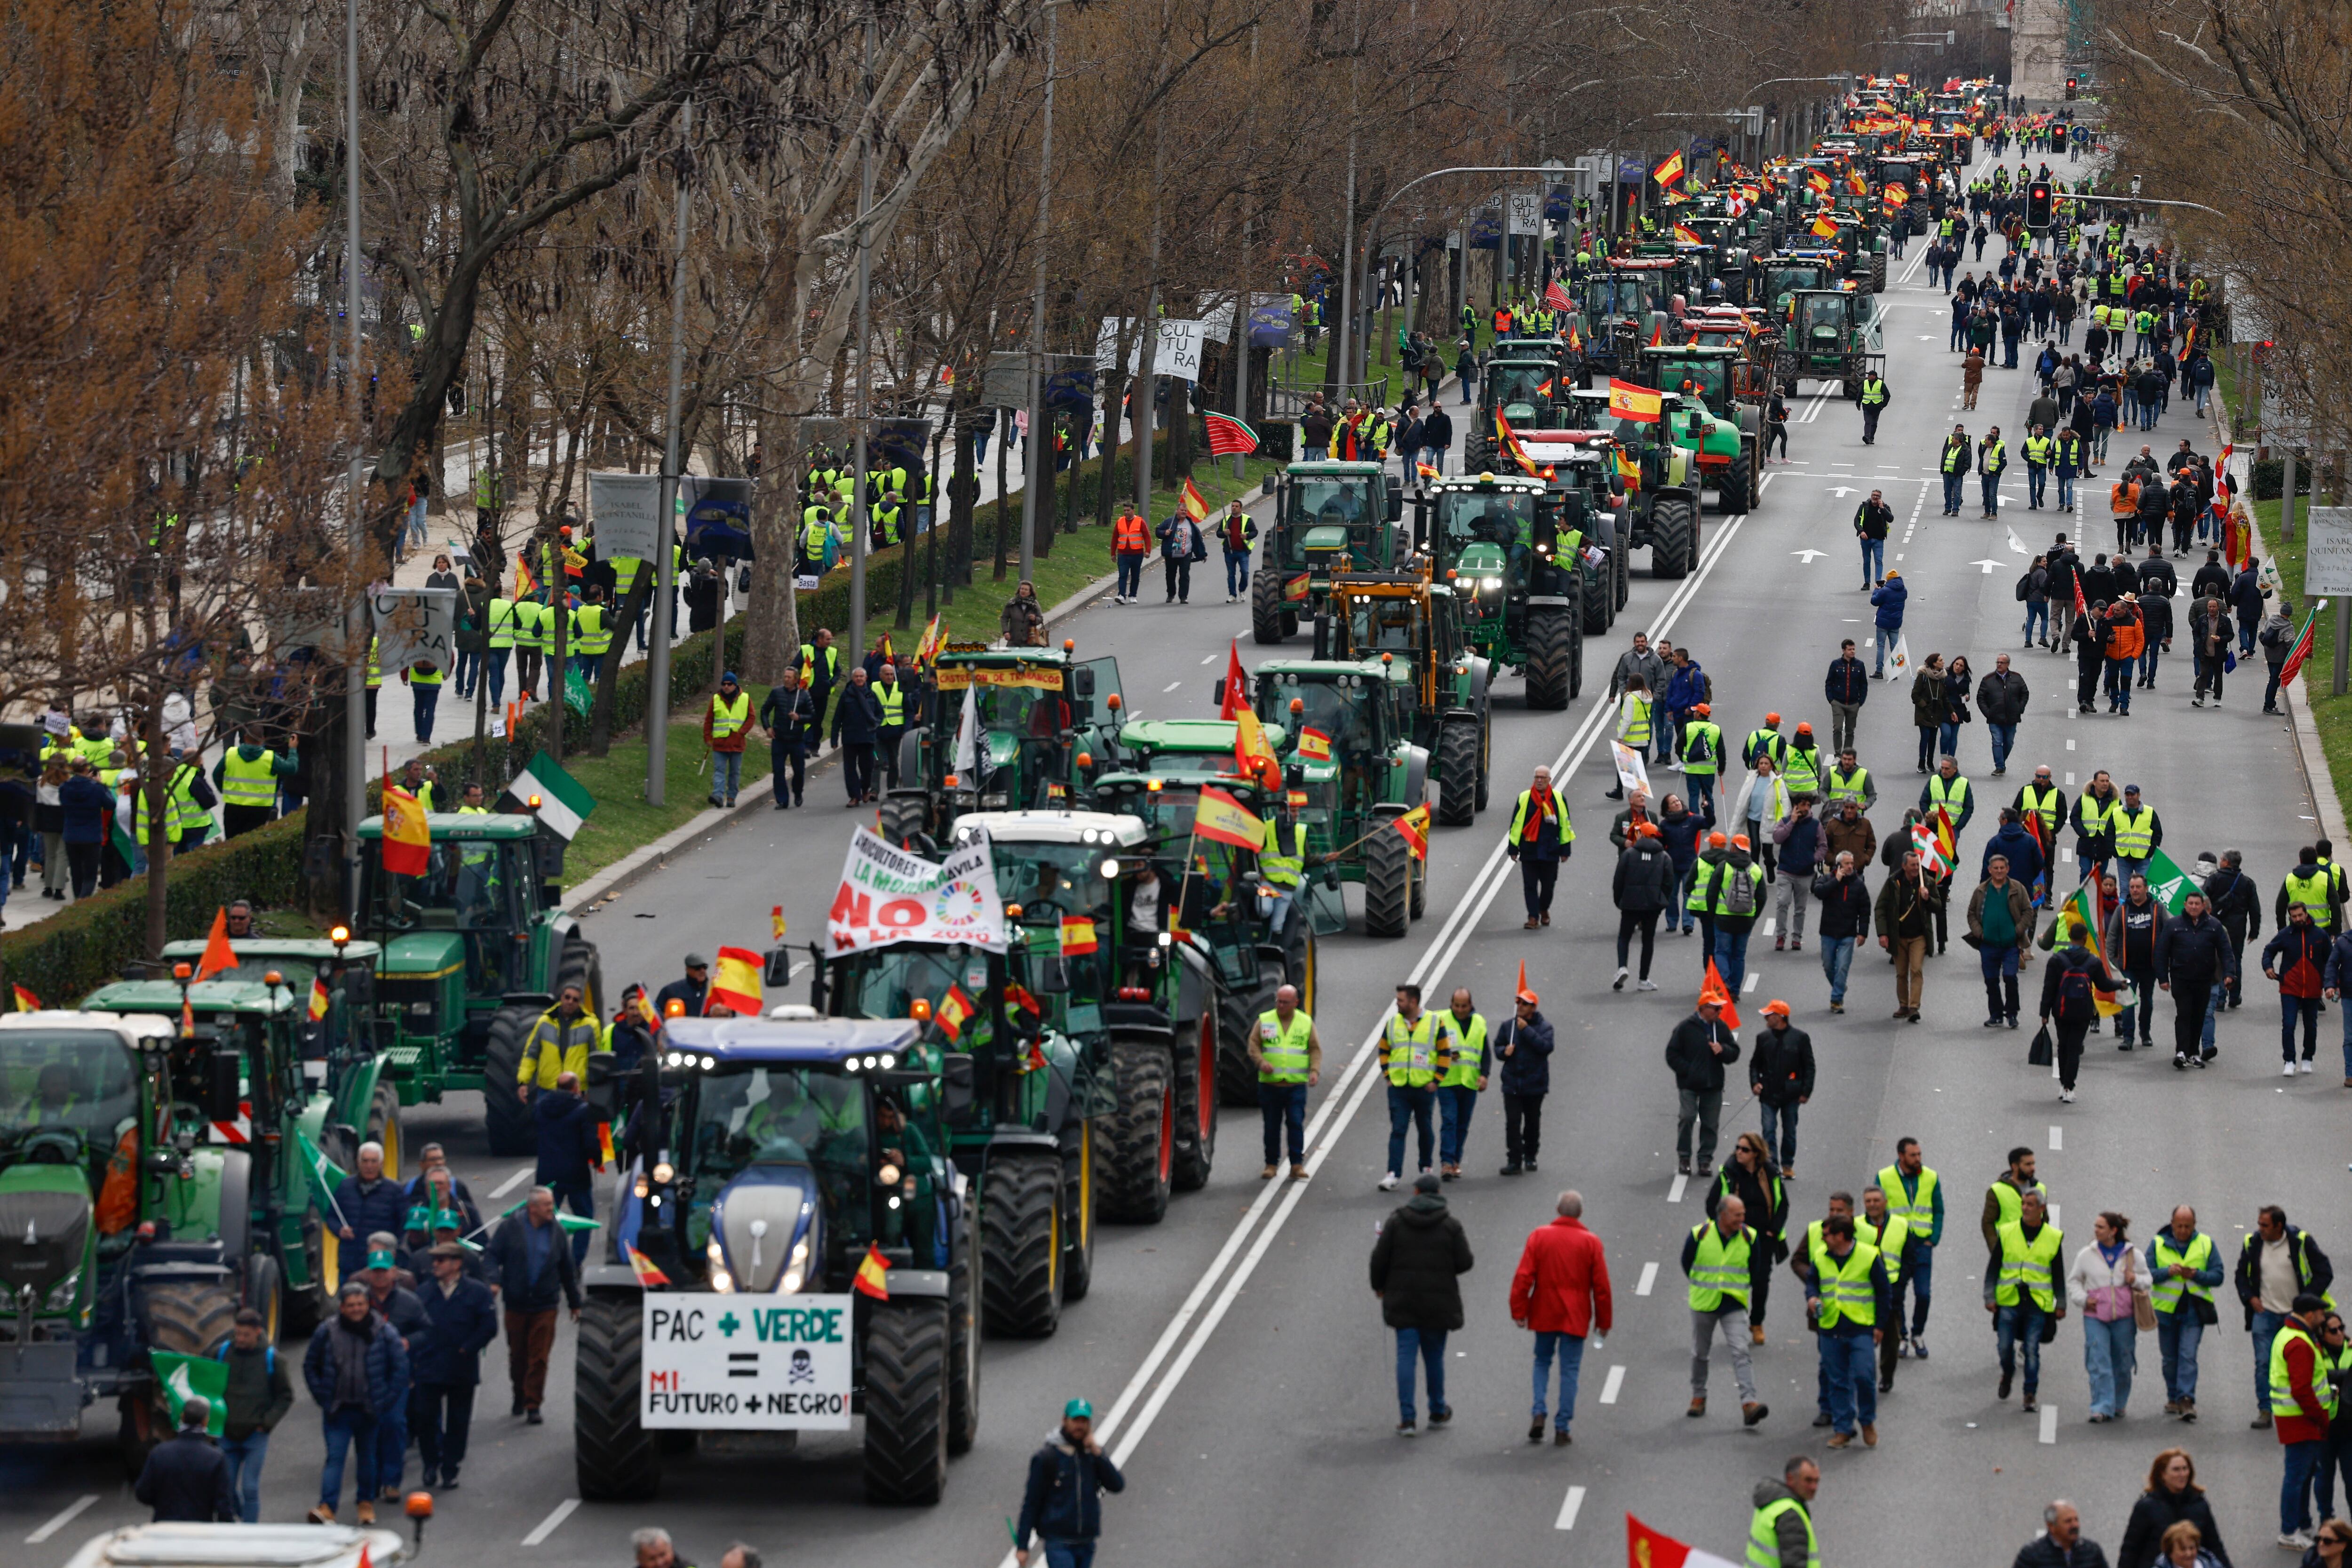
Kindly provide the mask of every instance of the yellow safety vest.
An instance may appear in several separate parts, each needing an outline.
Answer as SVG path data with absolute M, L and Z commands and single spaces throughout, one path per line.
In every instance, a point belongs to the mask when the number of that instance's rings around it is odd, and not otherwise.
M 1885 1226 L 1874 1226 L 1865 1215 L 1858 1214 L 1853 1217 L 1858 1240 L 1865 1241 L 1877 1249 L 1884 1263 L 1890 1287 L 1899 1281 L 1902 1253 L 1909 1233 L 1907 1221 L 1894 1212 L 1891 1204 Z
M 1637 749 L 1648 745 L 1651 734 L 1652 702 L 1648 697 L 1627 692 L 1621 700 L 1616 739 L 1625 744 Z
M 1399 1087 L 1426 1087 L 1433 1083 L 1441 1071 L 1451 1066 L 1444 1047 L 1444 1038 L 1435 1028 L 1434 1016 L 1425 1012 L 1409 1025 L 1401 1014 L 1392 1013 L 1388 1022 L 1382 1060 L 1390 1083 Z
M 419 664 L 411 669 L 409 678 L 412 687 L 416 686 L 436 687 L 444 683 L 445 677 L 438 668 Z
M 1259 1016 L 1259 1082 L 1280 1084 L 1306 1084 L 1309 1072 L 1309 1045 L 1314 1023 L 1303 1009 L 1294 1012 L 1289 1026 L 1285 1029 L 1276 1012 L 1270 1010 Z
M 715 693 L 711 697 L 710 731 L 713 740 L 724 740 L 731 737 L 745 727 L 750 710 L 748 693 L 740 690 L 731 704 L 720 694 Z
M 1750 1289 L 1750 1258 L 1756 1232 L 1746 1226 L 1727 1243 L 1715 1222 L 1702 1222 L 1692 1233 L 1698 1240 L 1689 1276 L 1687 1300 L 1693 1311 L 1717 1312 L 1727 1297 L 1744 1309 L 1748 1303 Z
M 1523 843 L 1533 798 L 1533 791 L 1520 791 L 1509 832 L 1509 840 L 1514 843 Z M 1565 845 L 1574 842 L 1575 835 L 1564 800 L 1558 790 L 1551 792 L 1550 807 L 1551 815 L 1559 823 L 1559 844 Z
M 525 1047 L 518 1071 L 518 1080 L 541 1089 L 553 1089 L 562 1073 L 568 1071 L 580 1075 L 584 1086 L 589 1053 L 602 1047 L 604 1035 L 595 1016 L 583 1008 L 583 1014 L 567 1027 L 552 1007 L 541 1015 L 536 1022 Z
M 1851 774 L 1843 774 L 1832 767 L 1828 776 L 1828 798 L 1833 804 L 1851 799 L 1861 805 L 1866 798 L 1870 789 L 1870 780 L 1866 768 L 1857 766 Z
M 493 650 L 509 649 L 515 647 L 518 618 L 516 601 L 499 596 L 488 603 L 487 614 L 487 647 Z
M 532 600 L 524 600 L 515 605 L 515 624 L 514 645 L 519 649 L 530 651 L 545 651 L 547 647 L 546 627 L 551 613 L 549 607 Z
M 133 825 L 135 841 L 142 847 L 150 844 L 149 798 L 145 780 L 142 779 L 135 788 L 133 795 Z M 167 805 L 165 818 L 165 837 L 175 846 L 181 837 L 178 813 Z
M 2039 816 L 2046 832 L 2054 834 L 2058 825 L 2058 805 L 2063 797 L 2063 793 L 2053 786 L 2045 792 L 2038 791 L 2030 784 L 2021 791 L 2021 807 L 2025 814 Z
M 2289 907 L 2300 905 L 2307 910 L 2314 923 L 2324 926 L 2328 922 L 2331 911 L 2331 878 L 2327 869 L 2324 868 L 2308 877 L 2291 872 L 2283 879 Z
M 1993 1182 L 1990 1188 L 1996 1200 L 1998 1217 L 1995 1226 L 2021 1224 L 2021 1195 L 2012 1183 L 2003 1177 Z M 2046 1185 L 2037 1181 L 2032 1190 L 2047 1200 Z
M 612 642 L 612 628 L 608 611 L 601 605 L 588 605 L 574 613 L 572 629 L 573 635 L 569 652 L 582 656 L 599 657 L 608 651 Z
M 1903 1173 L 1897 1166 L 1890 1165 L 1877 1173 L 1876 1182 L 1887 1197 L 1889 1214 L 1901 1217 L 1911 1234 L 1920 1237 L 1924 1243 L 1934 1232 L 1934 1198 L 1940 1180 L 1933 1169 L 1923 1166 L 1916 1179 L 1916 1191 L 1906 1202 Z
M 248 763 L 243 758 L 241 747 L 232 746 L 224 758 L 221 795 L 225 806 L 268 808 L 274 805 L 277 795 L 274 751 L 263 751 L 257 759 Z
M 1969 795 L 1969 780 L 1956 774 L 1948 784 L 1939 773 L 1930 776 L 1927 789 L 1931 804 L 1936 806 L 1948 808 L 1957 821 L 1958 815 L 1967 809 Z
M 1721 756 L 1722 729 L 1710 720 L 1697 719 L 1686 724 L 1684 734 L 1684 771 L 1686 775 L 1713 776 L 1717 771 Z
M 881 723 L 883 727 L 904 727 L 906 689 L 903 684 L 894 683 L 887 687 L 877 681 L 871 688 L 881 709 Z
M 208 830 L 211 824 L 210 813 L 194 799 L 193 792 L 194 783 L 201 775 L 201 769 L 194 764 L 183 764 L 174 773 L 169 784 L 169 803 L 173 816 L 172 824 L 176 837 L 184 836 L 188 830 L 200 827 Z
M 2118 807 L 2113 815 L 2115 852 L 2119 857 L 2134 859 L 2147 859 L 2154 847 L 2153 838 L 2155 814 L 2151 808 L 2143 806 L 2136 813 Z
M 2211 1238 L 2200 1232 L 2184 1252 L 2172 1246 L 2168 1230 L 2158 1233 L 2153 1248 L 2157 1279 L 2152 1290 L 2153 1306 L 2159 1312 L 2178 1311 L 2183 1296 L 2192 1296 L 2210 1302 L 2213 1289 L 2191 1279 L 2172 1276 L 2167 1271 L 2177 1266 L 2201 1272 L 2210 1266 L 2214 1248 Z
M 1811 1237 L 1811 1260 L 1815 1275 L 1812 1288 L 1822 1304 L 1815 1323 L 1820 1330 L 1830 1330 L 1847 1321 L 1864 1326 L 1875 1326 L 1875 1298 L 1870 1277 L 1870 1268 L 1881 1256 L 1875 1247 L 1857 1239 L 1842 1265 L 1828 1248 L 1825 1237 L 1816 1230 Z
M 2305 1414 L 2293 1394 L 2285 1352 L 2292 1339 L 2300 1339 L 2311 1346 L 2315 1358 L 2312 1387 L 2330 1420 L 2337 1408 L 2338 1397 L 2334 1380 L 2326 1375 L 2333 1361 L 2326 1348 L 2314 1340 L 2299 1319 L 2289 1318 L 2273 1339 L 2269 1363 L 2270 1411 L 2274 1419 L 2299 1416 Z
M 2063 1234 L 2057 1226 L 2045 1222 L 2037 1236 L 2030 1240 L 2024 1236 L 2021 1222 L 2003 1222 L 1995 1231 L 2002 1247 L 1996 1305 L 2013 1306 L 2021 1304 L 2021 1290 L 2031 1295 L 2033 1303 L 2045 1312 L 2054 1310 L 2053 1267 L 2063 1246 Z
M 1286 855 L 1280 852 L 1279 826 L 1270 814 L 1263 822 L 1264 845 L 1260 852 L 1258 863 L 1261 875 L 1268 884 L 1281 888 L 1299 886 L 1302 879 L 1307 851 L 1307 830 L 1304 823 L 1293 823 L 1294 852 Z
M 372 636 L 369 650 L 366 678 L 366 686 L 371 689 L 381 688 L 382 679 L 379 663 L 380 639 Z
M 1450 1009 L 1435 1016 L 1454 1044 L 1452 1060 L 1441 1082 L 1442 1086 L 1477 1089 L 1486 1063 L 1486 1019 L 1475 1013 L 1465 1026 Z
M 2078 834 L 2085 837 L 2098 837 L 2105 832 L 2112 815 L 2120 810 L 2120 796 L 2111 797 L 2103 805 L 2097 796 L 2086 792 L 2077 801 L 2074 812 L 2075 827 Z
M 1820 779 L 1818 769 L 1819 754 L 1818 748 L 1792 746 L 1788 750 L 1782 773 L 1784 782 L 1790 794 L 1819 794 Z
M 1805 1522 L 1807 1545 L 1807 1568 L 1822 1568 L 1817 1538 L 1808 1511 L 1798 1500 L 1788 1496 L 1772 1501 L 1753 1513 L 1747 1555 L 1748 1568 L 1780 1568 L 1781 1560 L 1776 1525 L 1781 1516 L 1793 1510 Z M 1948 231 L 1952 220 L 1946 219 Z

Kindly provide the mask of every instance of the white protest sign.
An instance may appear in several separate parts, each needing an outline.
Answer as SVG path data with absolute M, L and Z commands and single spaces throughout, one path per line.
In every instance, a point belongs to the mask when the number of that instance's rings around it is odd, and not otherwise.
M 895 847 L 863 826 L 856 830 L 828 919 L 827 949 L 836 953 L 877 948 L 905 942 L 967 944 L 1001 952 L 1007 947 L 1007 931 L 986 837 L 956 847 L 941 864 Z
M 1165 320 L 1159 322 L 1159 338 L 1152 368 L 1155 374 L 1196 381 L 1201 374 L 1203 345 L 1209 336 L 1205 321 Z M 1131 376 L 1141 374 L 1142 342 L 1134 322 L 1106 318 L 1097 335 L 1097 365 L 1103 370 L 1117 363 L 1117 344 L 1122 331 L 1130 337 L 1125 372 Z
M 641 1423 L 646 1428 L 711 1428 L 750 1430 L 845 1430 L 851 1426 L 853 1305 L 850 1295 L 648 1292 L 643 1297 Z
M 2309 530 L 2303 588 L 2304 595 L 2338 597 L 2352 594 L 2352 509 L 2312 506 L 2307 509 Z
M 1637 790 L 1647 794 L 1649 787 L 1643 758 L 1641 752 L 1621 742 L 1612 741 L 1612 745 L 1615 764 L 1622 788 L 1629 794 Z
M 429 662 L 445 675 L 454 668 L 454 643 L 457 590 L 445 588 L 406 590 L 376 587 L 369 593 L 369 603 L 378 644 L 377 667 L 387 675 L 420 662 Z
M 626 557 L 643 561 L 654 561 L 660 533 L 660 494 L 663 480 L 659 475 L 592 472 L 589 476 L 590 504 L 599 555 L 605 560 Z

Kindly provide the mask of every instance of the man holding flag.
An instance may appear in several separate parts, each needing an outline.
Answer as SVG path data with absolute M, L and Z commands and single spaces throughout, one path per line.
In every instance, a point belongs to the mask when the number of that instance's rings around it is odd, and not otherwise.
M 1199 499 L 1197 489 L 1183 499 L 1179 508 L 1157 531 L 1161 546 L 1167 603 L 1189 603 L 1190 566 L 1194 560 L 1206 560 L 1206 540 L 1198 520 L 1205 514 L 1205 507 L 1195 512 Z

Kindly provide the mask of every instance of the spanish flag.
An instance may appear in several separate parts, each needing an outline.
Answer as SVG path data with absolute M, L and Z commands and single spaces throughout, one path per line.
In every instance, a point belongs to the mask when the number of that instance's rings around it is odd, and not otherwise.
M 1188 518 L 1197 523 L 1205 521 L 1209 513 L 1208 503 L 1188 476 L 1183 481 L 1178 495 L 1179 506 Z
M 1654 323 L 1654 330 L 1648 341 L 1649 346 L 1662 346 L 1664 342 L 1664 321 L 1662 317 Z
M 1678 148 L 1652 171 L 1652 178 L 1662 186 L 1670 185 L 1683 177 L 1685 171 L 1685 163 L 1682 153 Z
M 1252 778 L 1268 789 L 1280 787 L 1281 765 L 1254 710 L 1244 708 L 1235 711 L 1235 770 L 1245 777 Z
M 1845 181 L 1848 193 L 1856 195 L 1867 195 L 1868 187 L 1867 183 L 1859 172 L 1848 171 Z
M 308 1016 L 314 1022 L 327 1017 L 331 1005 L 329 992 L 322 974 L 314 974 L 314 979 L 308 1004 Z
M 1677 223 L 1673 226 L 1674 237 L 1678 243 L 1695 245 L 1705 243 L 1694 230 L 1682 224 Z
M 602 1167 L 617 1166 L 617 1160 L 612 1135 L 612 1129 L 609 1121 L 598 1121 L 598 1133 Z
M 1003 994 L 1009 1007 L 1022 1010 L 1037 1018 L 1043 1018 L 1044 1007 L 1034 994 L 1017 983 L 1007 983 Z
M 1201 837 L 1241 848 L 1254 850 L 1261 848 L 1265 841 L 1263 823 L 1230 793 L 1206 784 L 1201 790 L 1194 822 L 1194 832 Z
M 1498 447 L 1529 477 L 1537 476 L 1538 470 L 1514 432 L 1499 406 L 1495 415 Z
M 1831 188 L 1831 180 L 1826 173 L 1817 169 L 1807 174 L 1806 184 L 1817 194 L 1827 194 Z
M 1415 860 L 1426 861 L 1428 848 L 1427 835 L 1431 816 L 1429 807 L 1425 803 L 1393 819 L 1394 827 L 1406 840 Z
M 773 940 L 781 942 L 786 934 L 787 925 L 781 904 L 772 906 L 772 931 Z
M 416 876 L 425 874 L 430 863 L 430 828 L 421 804 L 413 795 L 393 784 L 383 788 L 383 830 L 382 847 L 382 867 L 386 875 Z
M 1331 738 L 1325 732 L 1310 726 L 1302 728 L 1297 741 L 1297 751 L 1300 757 L 1310 761 L 1328 762 L 1331 760 Z
M 641 1287 L 648 1288 L 669 1285 L 669 1279 L 646 1255 L 632 1244 L 625 1247 L 628 1262 Z
M 718 1006 L 726 1006 L 738 1016 L 758 1017 L 763 1010 L 761 960 L 757 954 L 740 947 L 721 946 L 717 950 L 717 964 L 706 1002 L 706 1013 Z
M 1838 226 L 1825 213 L 1816 218 L 1811 226 L 1811 231 L 1814 236 L 1823 238 L 1834 238 L 1838 232 Z
M 39 1011 L 42 1005 L 38 997 L 27 988 L 20 984 L 12 986 L 15 1009 L 18 1011 Z
M 852 1286 L 858 1292 L 877 1300 L 887 1300 L 889 1297 L 887 1277 L 890 1265 L 879 1251 L 878 1243 L 870 1242 L 868 1251 L 858 1266 Z
M 1072 914 L 1062 917 L 1059 929 L 1060 951 L 1065 957 L 1087 955 L 1097 952 L 1098 942 L 1096 927 L 1091 918 L 1084 915 Z
M 977 1005 L 971 997 L 958 985 L 952 984 L 934 1011 L 934 1020 L 951 1042 L 959 1040 L 961 1027 L 977 1012 Z
M 1660 392 L 1612 377 L 1609 381 L 1609 412 L 1613 417 L 1642 423 L 1655 423 L 1661 418 L 1663 398 Z

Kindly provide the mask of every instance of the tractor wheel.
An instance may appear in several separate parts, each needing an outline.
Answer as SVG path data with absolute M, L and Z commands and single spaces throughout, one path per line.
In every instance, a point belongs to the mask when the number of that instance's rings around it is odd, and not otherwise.
M 864 1345 L 865 1489 L 868 1502 L 896 1507 L 938 1504 L 944 1490 L 950 1425 L 948 1394 L 950 1331 L 945 1302 L 912 1299 L 905 1302 L 874 1303 Z
M 1652 575 L 1658 579 L 1677 580 L 1686 577 L 1696 563 L 1698 520 L 1692 501 L 1668 496 L 1654 501 L 1651 519 Z
M 1879 252 L 1873 255 L 1871 268 L 1873 293 L 1883 293 L 1887 286 L 1888 258 L 1885 252 Z
M 1062 1265 L 1064 1303 L 1081 1301 L 1090 1289 L 1097 1210 L 1093 1122 L 1081 1123 L 1076 1154 L 1064 1158 L 1061 1226 L 1064 1251 Z
M 1249 1035 L 1264 1007 L 1253 1007 L 1255 997 L 1220 988 L 1215 994 L 1216 1028 L 1215 1080 L 1217 1099 L 1223 1106 L 1251 1107 L 1256 1105 L 1256 1072 L 1248 1057 Z
M 1297 989 L 1299 1008 L 1312 1016 L 1316 996 L 1317 972 L 1318 957 L 1315 934 L 1303 909 L 1294 908 L 1284 934 L 1285 959 L 1285 982 Z
M 1055 1154 L 1003 1152 L 992 1156 L 982 1179 L 981 1202 L 983 1326 L 996 1337 L 1045 1338 L 1058 1327 L 1065 1278 L 1061 1266 L 1060 1158 Z
M 648 1500 L 656 1494 L 661 1480 L 662 1434 L 642 1426 L 640 1387 L 643 1374 L 642 1306 L 638 1295 L 591 1294 L 582 1309 L 576 1333 L 574 1410 L 575 1480 L 581 1497 L 589 1501 Z
M 1479 717 L 1479 747 L 1475 805 L 1478 811 L 1486 809 L 1490 801 L 1492 773 L 1492 736 L 1491 706 L 1481 710 Z
M 1173 1166 L 1175 1108 L 1169 1050 L 1154 1038 L 1114 1038 L 1112 1048 L 1116 1106 L 1113 1115 L 1095 1121 L 1103 1189 L 1098 1204 L 1103 1217 L 1118 1223 L 1156 1224 L 1165 1214 L 1171 1191 Z
M 952 1292 L 950 1308 L 949 1425 L 948 1449 L 951 1456 L 967 1453 L 975 1442 L 980 1415 L 982 1369 L 979 1345 L 982 1310 L 979 1263 L 974 1248 L 974 1233 L 970 1206 L 965 1207 L 960 1225 L 961 1237 L 951 1278 Z
M 1411 873 L 1409 908 L 1410 917 L 1417 921 L 1425 913 L 1427 890 L 1427 862 L 1415 860 L 1411 865 Z
M 1284 583 L 1279 569 L 1270 563 L 1262 566 L 1251 586 L 1251 620 L 1254 641 L 1260 645 L 1276 645 L 1296 629 L 1295 618 L 1285 612 L 1283 597 Z
M 283 1276 L 276 1258 L 257 1253 L 247 1257 L 240 1291 L 240 1304 L 259 1312 L 263 1320 L 263 1343 L 275 1345 L 284 1332 L 286 1297 Z
M 1365 846 L 1364 914 L 1367 933 L 1371 936 L 1395 938 L 1406 935 L 1409 930 L 1412 857 L 1404 837 L 1384 817 L 1376 820 Z
M 1744 444 L 1741 453 L 1733 462 L 1726 473 L 1717 493 L 1717 502 L 1719 512 L 1727 515 L 1740 513 L 1748 510 L 1754 479 L 1748 450 Z
M 487 1132 L 491 1153 L 503 1157 L 531 1153 L 536 1147 L 526 1104 L 517 1091 L 524 1048 L 539 1015 L 527 1006 L 501 1008 L 492 1018 L 485 1041 L 483 1095 Z
M 148 1344 L 152 1350 L 211 1360 L 228 1341 L 236 1311 L 245 1304 L 238 1285 L 226 1279 L 156 1282 L 143 1290 Z M 134 1481 L 149 1453 L 173 1426 L 160 1386 L 145 1400 L 126 1399 L 119 1433 L 121 1455 L 126 1469 Z
M 1441 724 L 1437 739 L 1436 760 L 1441 795 L 1434 818 L 1448 826 L 1468 826 L 1475 822 L 1479 752 L 1479 728 L 1474 716 L 1448 716 Z
M 1748 462 L 1749 485 L 1745 510 L 1752 511 L 1760 506 L 1762 477 L 1760 442 L 1752 439 L 1747 444 L 1746 452 Z
M 367 1115 L 364 1140 L 380 1143 L 383 1151 L 383 1169 L 387 1178 L 396 1177 L 400 1165 L 402 1137 L 398 1092 L 393 1084 L 381 1082 L 374 1090 Z
M 603 994 L 601 959 L 595 944 L 575 934 L 566 939 L 558 962 L 553 989 L 559 994 L 565 986 L 577 985 L 583 988 L 583 1007 L 592 1018 L 601 1016 L 599 1010 Z
M 1581 628 L 1585 636 L 1597 637 L 1605 635 L 1613 617 L 1612 588 L 1605 579 L 1580 566 L 1577 573 L 1579 590 L 1578 597 L 1581 616 Z
M 894 847 L 903 847 L 912 835 L 928 830 L 928 797 L 919 792 L 894 793 L 885 795 L 878 807 L 877 835 Z
M 1170 1182 L 1175 1191 L 1195 1191 L 1208 1184 L 1215 1153 L 1219 1067 L 1223 1042 L 1218 1005 L 1211 1003 L 1188 1033 L 1180 1026 L 1174 1040 L 1173 1146 Z
M 1530 708 L 1555 711 L 1566 709 L 1572 696 L 1571 665 L 1580 639 L 1575 615 L 1563 607 L 1539 606 L 1529 609 L 1527 624 L 1528 655 L 1526 667 L 1527 700 Z
M 1630 566 L 1631 535 L 1630 525 L 1621 521 L 1612 535 L 1610 569 L 1612 581 L 1612 625 L 1615 612 L 1623 610 L 1630 601 L 1631 570 Z

